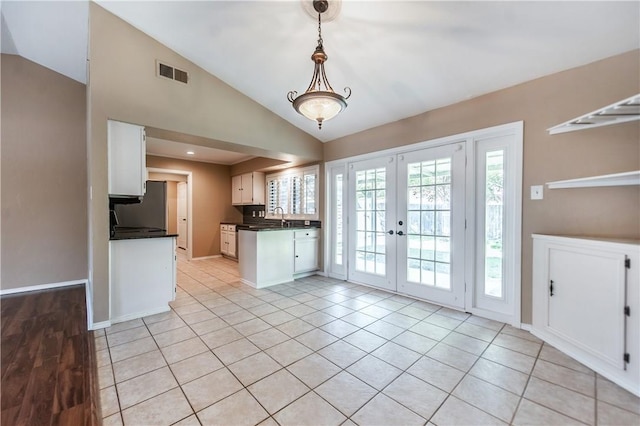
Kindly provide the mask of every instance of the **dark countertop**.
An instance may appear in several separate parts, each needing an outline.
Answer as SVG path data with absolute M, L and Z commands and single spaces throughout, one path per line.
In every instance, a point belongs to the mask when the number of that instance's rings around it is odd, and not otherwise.
M 237 230 L 258 231 L 269 231 L 290 230 L 313 229 L 320 229 L 319 227 L 313 226 L 300 226 L 282 227 L 279 225 L 275 226 L 271 225 L 237 225 Z
M 152 228 L 141 227 L 137 228 L 116 228 L 114 232 L 111 233 L 110 240 L 124 240 L 135 239 L 156 238 L 177 237 L 179 234 L 169 234 L 166 230 L 157 228 Z

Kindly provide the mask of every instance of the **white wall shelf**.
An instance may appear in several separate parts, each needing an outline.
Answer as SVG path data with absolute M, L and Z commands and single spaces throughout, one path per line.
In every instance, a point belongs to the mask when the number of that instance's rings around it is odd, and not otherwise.
M 639 94 L 613 104 L 560 124 L 547 129 L 551 135 L 555 134 L 587 129 L 622 123 L 635 120 L 640 120 L 640 94 Z
M 592 187 L 621 186 L 636 185 L 640 185 L 640 171 L 632 171 L 630 172 L 620 173 L 582 178 L 558 181 L 548 182 L 547 185 L 549 189 L 581 188 Z

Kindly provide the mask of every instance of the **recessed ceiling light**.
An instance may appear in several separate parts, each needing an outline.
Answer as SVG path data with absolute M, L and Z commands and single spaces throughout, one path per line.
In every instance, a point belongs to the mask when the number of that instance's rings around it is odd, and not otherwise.
M 194 151 L 187 151 L 186 153 L 189 155 L 194 155 L 195 154 Z

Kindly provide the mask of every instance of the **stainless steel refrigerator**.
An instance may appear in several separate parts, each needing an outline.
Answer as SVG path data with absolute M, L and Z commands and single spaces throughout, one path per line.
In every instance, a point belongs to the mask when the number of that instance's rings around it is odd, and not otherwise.
M 167 181 L 147 181 L 146 188 L 146 192 L 140 203 L 136 204 L 115 204 L 115 211 L 117 215 L 119 228 L 136 228 L 140 227 L 167 230 Z

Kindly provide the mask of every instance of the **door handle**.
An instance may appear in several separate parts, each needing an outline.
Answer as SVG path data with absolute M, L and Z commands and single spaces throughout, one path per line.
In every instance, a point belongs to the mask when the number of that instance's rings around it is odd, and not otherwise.
M 403 231 L 398 231 L 397 234 L 399 236 L 403 236 L 404 235 Z
M 393 230 L 389 230 L 387 233 L 390 235 L 393 235 L 394 233 L 394 231 Z
M 550 287 L 549 285 L 550 296 L 553 296 L 554 294 L 554 286 L 553 288 L 554 281 L 552 280 L 550 280 Z

